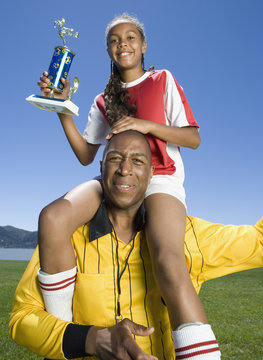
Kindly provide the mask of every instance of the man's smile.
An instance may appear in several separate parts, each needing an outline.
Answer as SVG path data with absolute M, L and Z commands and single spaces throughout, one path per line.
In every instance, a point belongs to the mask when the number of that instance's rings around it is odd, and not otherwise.
M 131 184 L 119 183 L 114 183 L 115 188 L 119 191 L 122 192 L 127 192 L 134 189 L 135 187 L 135 186 Z

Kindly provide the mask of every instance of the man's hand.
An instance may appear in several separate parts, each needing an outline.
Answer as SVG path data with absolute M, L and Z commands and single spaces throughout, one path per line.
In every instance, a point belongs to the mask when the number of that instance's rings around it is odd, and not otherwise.
M 152 328 L 147 328 L 141 325 L 136 324 L 128 319 L 121 320 L 121 322 L 114 326 L 109 328 L 93 327 L 89 330 L 86 340 L 86 352 L 89 354 L 98 356 L 101 360 L 158 360 L 156 357 L 146 354 L 139 346 L 134 339 L 132 335 L 143 336 L 148 336 L 153 333 L 154 329 Z

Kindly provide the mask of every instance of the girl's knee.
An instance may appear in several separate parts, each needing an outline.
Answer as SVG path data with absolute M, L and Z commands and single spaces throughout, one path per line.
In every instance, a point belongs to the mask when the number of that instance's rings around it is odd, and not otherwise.
M 41 231 L 45 229 L 49 230 L 54 229 L 59 227 L 61 230 L 61 226 L 67 227 L 66 226 L 70 219 L 70 206 L 68 206 L 66 201 L 59 201 L 59 200 L 55 202 L 48 205 L 41 210 L 39 217 L 39 231 Z

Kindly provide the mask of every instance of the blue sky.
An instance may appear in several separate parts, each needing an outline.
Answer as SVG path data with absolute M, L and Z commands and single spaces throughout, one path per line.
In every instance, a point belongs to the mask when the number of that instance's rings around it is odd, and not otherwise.
M 68 39 L 68 45 L 76 54 L 71 70 L 71 77 L 78 75 L 81 84 L 73 99 L 80 109 L 80 116 L 75 119 L 78 128 L 83 132 L 87 119 L 89 109 L 95 95 L 103 91 L 109 75 L 110 63 L 105 48 L 104 32 L 107 24 L 114 16 L 126 11 L 137 16 L 145 25 L 148 43 L 148 47 L 145 59 L 146 66 L 154 65 L 156 69 L 168 68 L 184 89 L 200 128 L 202 143 L 198 150 L 182 149 L 186 172 L 185 186 L 187 195 L 188 213 L 211 221 L 229 224 L 255 223 L 263 214 L 262 209 L 263 190 L 262 185 L 263 172 L 262 151 L 263 117 L 262 105 L 263 99 L 263 49 L 262 44 L 263 24 L 262 20 L 263 4 L 262 0 L 167 0 L 157 1 L 135 0 L 131 2 L 103 0 L 92 2 L 86 0 L 42 1 L 19 1 L 9 0 L 1 5 L 1 98 L 0 167 L 1 171 L 0 204 L 0 226 L 10 225 L 29 230 L 36 230 L 38 215 L 44 206 L 78 184 L 90 179 L 98 173 L 101 150 L 92 166 L 83 167 L 75 157 L 67 142 L 56 114 L 40 110 L 25 101 L 27 95 L 39 94 L 37 83 L 40 74 L 48 68 L 55 45 L 62 45 L 57 33 L 53 26 L 54 20 L 65 18 L 67 27 L 72 27 L 81 34 L 79 39 Z

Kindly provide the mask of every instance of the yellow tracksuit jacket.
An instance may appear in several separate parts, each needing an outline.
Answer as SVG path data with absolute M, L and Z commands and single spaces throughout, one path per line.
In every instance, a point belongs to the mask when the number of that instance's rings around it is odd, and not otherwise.
M 138 231 L 133 241 L 127 245 L 115 237 L 108 219 L 101 213 L 90 223 L 79 228 L 74 234 L 72 240 L 75 251 L 78 270 L 73 305 L 73 323 L 89 325 L 106 326 L 115 325 L 118 317 L 118 279 L 120 286 L 120 312 L 123 318 L 127 317 L 137 323 L 154 327 L 155 331 L 150 337 L 136 337 L 136 340 L 145 352 L 157 356 L 159 360 L 166 359 L 175 359 L 168 316 L 167 311 L 153 277 L 150 258 L 143 231 Z M 240 226 L 213 224 L 194 217 L 188 217 L 185 238 L 185 255 L 191 278 L 195 288 L 199 292 L 201 286 L 204 281 L 232 273 L 263 266 L 263 219 L 254 226 Z M 11 336 L 15 342 L 44 357 L 51 359 L 65 359 L 62 346 L 64 331 L 69 323 L 56 318 L 45 311 L 44 305 L 37 278 L 37 272 L 39 268 L 38 249 L 34 254 L 17 287 L 10 319 L 9 330 Z M 87 357 L 84 359 L 96 359 L 96 357 Z M 120 274 L 125 267 L 125 270 L 120 279 Z

